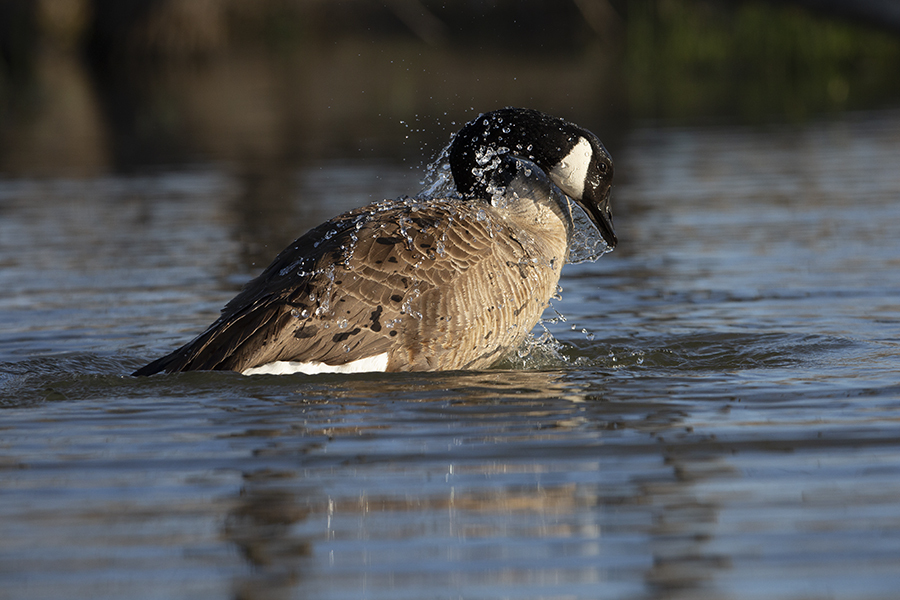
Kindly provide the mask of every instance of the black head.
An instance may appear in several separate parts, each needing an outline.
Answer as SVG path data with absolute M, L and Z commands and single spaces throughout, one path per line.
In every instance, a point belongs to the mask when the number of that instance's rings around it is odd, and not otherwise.
M 610 247 L 614 247 L 617 242 L 613 227 L 609 198 L 613 169 L 612 159 L 598 138 L 589 131 L 569 122 L 532 109 L 504 108 L 481 115 L 464 126 L 456 135 L 451 144 L 449 156 L 451 171 L 459 193 L 466 198 L 490 198 L 489 188 L 502 186 L 510 177 L 505 171 L 510 163 L 502 158 L 507 154 L 533 162 L 547 173 L 555 185 L 584 209 Z

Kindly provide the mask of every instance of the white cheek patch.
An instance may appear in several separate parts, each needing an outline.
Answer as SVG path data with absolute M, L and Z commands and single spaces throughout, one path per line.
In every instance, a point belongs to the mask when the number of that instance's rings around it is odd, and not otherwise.
M 578 141 L 572 149 L 549 173 L 550 177 L 563 192 L 572 198 L 581 199 L 584 190 L 585 182 L 590 164 L 593 157 L 593 151 L 589 142 L 583 137 L 579 137 Z
M 277 361 L 242 371 L 242 375 L 258 375 L 262 374 L 281 375 L 300 373 L 311 375 L 325 373 L 345 373 L 386 372 L 388 360 L 388 352 L 357 360 L 341 365 L 329 365 L 319 362 L 305 362 Z

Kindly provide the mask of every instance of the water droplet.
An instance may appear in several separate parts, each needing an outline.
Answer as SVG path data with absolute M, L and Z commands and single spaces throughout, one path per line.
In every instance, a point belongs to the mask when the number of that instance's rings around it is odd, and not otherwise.
M 563 288 L 559 285 L 557 285 L 551 298 L 551 299 L 559 301 L 563 300 L 562 299 L 562 294 Z M 551 269 L 555 263 L 555 258 L 552 258 L 550 263 Z

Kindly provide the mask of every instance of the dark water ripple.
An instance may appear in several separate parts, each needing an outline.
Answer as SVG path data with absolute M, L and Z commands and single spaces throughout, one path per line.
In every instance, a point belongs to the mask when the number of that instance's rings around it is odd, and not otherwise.
M 354 597 L 368 590 L 419 590 L 439 584 L 453 589 L 478 590 L 486 597 L 533 597 L 535 586 L 587 597 L 599 585 L 615 597 L 651 597 L 685 587 L 702 592 L 712 575 L 720 586 L 750 585 L 739 573 L 754 569 L 807 591 L 806 578 L 884 598 L 896 564 L 894 504 L 899 482 L 897 388 L 790 383 L 807 371 L 794 365 L 749 366 L 732 375 L 704 367 L 644 365 L 443 375 L 380 375 L 246 378 L 232 374 L 200 373 L 145 379 L 126 377 L 134 362 L 83 356 L 64 361 L 68 374 L 31 364 L 31 387 L 50 391 L 36 403 L 3 410 L 5 454 L 3 499 L 6 548 L 17 551 L 4 578 L 17 589 L 50 594 L 62 584 L 74 594 L 106 596 L 145 585 L 178 596 L 212 597 L 236 592 L 265 597 L 300 588 L 320 597 Z M 56 572 L 37 585 L 21 573 Z M 79 537 L 79 545 L 60 544 L 60 530 Z M 101 574 L 113 573 L 123 581 L 119 589 Z M 770 352 L 776 340 L 767 338 L 760 353 Z M 853 572 L 864 564 L 865 582 Z
M 233 373 L 194 373 L 136 379 L 128 373 L 204 328 L 264 255 L 265 236 L 248 240 L 239 182 L 218 171 L 76 182 L 0 182 L 0 575 L 0 598 L 357 598 L 888 599 L 900 588 L 900 280 L 892 277 L 900 263 L 900 183 L 895 164 L 900 138 L 897 115 L 890 112 L 815 124 L 788 133 L 729 129 L 636 131 L 618 162 L 627 180 L 614 190 L 621 247 L 598 262 L 566 267 L 562 294 L 544 323 L 554 338 L 500 369 L 474 373 L 244 377 Z M 321 168 L 301 181 L 285 212 L 319 220 L 344 207 Z M 385 165 L 340 166 L 341 193 L 358 202 Z M 387 180 L 404 181 L 406 170 L 394 168 Z M 284 229 L 284 214 L 274 223 L 260 232 Z

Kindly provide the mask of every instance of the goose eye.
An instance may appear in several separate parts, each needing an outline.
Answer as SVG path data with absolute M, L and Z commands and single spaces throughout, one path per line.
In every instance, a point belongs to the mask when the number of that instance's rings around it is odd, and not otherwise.
M 605 163 L 599 163 L 599 170 L 601 174 L 602 175 L 606 175 L 609 171 L 609 166 Z

